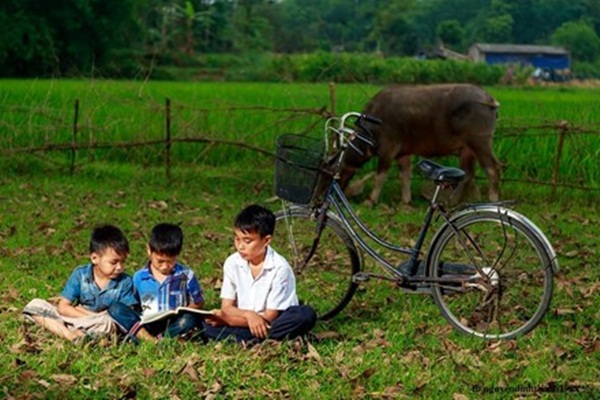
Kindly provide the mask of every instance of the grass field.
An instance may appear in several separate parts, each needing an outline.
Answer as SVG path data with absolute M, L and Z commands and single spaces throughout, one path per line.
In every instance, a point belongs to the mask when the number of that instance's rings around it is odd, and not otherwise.
M 273 152 L 276 135 L 287 132 L 304 133 L 317 136 L 322 135 L 322 118 L 317 111 L 332 108 L 329 87 L 325 84 L 208 83 L 160 82 L 62 81 L 19 81 L 5 80 L 0 91 L 1 130 L 0 149 L 39 147 L 55 144 L 69 145 L 74 141 L 83 146 L 96 143 L 109 144 L 108 148 L 77 151 L 76 164 L 81 165 L 91 160 L 135 162 L 145 165 L 165 164 L 164 145 L 120 148 L 110 144 L 165 140 L 166 112 L 166 98 L 170 99 L 170 128 L 172 140 L 201 137 L 209 141 L 233 141 Z M 596 111 L 600 102 L 595 88 L 495 88 L 488 88 L 501 104 L 494 148 L 497 156 L 505 165 L 503 176 L 508 181 L 523 180 L 549 183 L 555 179 L 555 169 L 559 160 L 557 182 L 575 186 L 600 187 L 600 177 L 596 165 L 600 150 L 600 118 Z M 219 166 L 246 160 L 251 163 L 256 153 L 240 147 L 211 143 L 173 143 L 171 151 L 173 163 Z M 361 109 L 366 102 L 380 87 L 370 85 L 335 85 L 335 113 Z M 44 169 L 66 168 L 71 159 L 70 151 L 35 153 L 49 159 Z M 563 146 L 559 146 L 560 125 L 570 127 Z M 73 139 L 75 100 L 79 101 L 77 134 Z M 375 163 L 371 162 L 364 170 L 374 169 Z
M 72 269 L 86 262 L 88 235 L 93 226 L 104 221 L 119 224 L 128 235 L 132 249 L 127 268 L 131 274 L 142 265 L 148 232 L 155 223 L 164 221 L 181 222 L 186 236 L 181 260 L 191 266 L 201 278 L 209 306 L 217 306 L 222 262 L 233 251 L 231 222 L 238 210 L 250 202 L 260 202 L 275 210 L 281 205 L 272 199 L 273 161 L 246 151 L 243 157 L 229 146 L 214 150 L 224 162 L 176 162 L 168 184 L 163 167 L 152 162 L 130 164 L 111 160 L 112 153 L 80 159 L 74 177 L 66 173 L 68 155 L 14 156 L 1 158 L 0 227 L 0 313 L 0 392 L 4 398 L 30 399 L 41 398 L 300 398 L 433 398 L 478 399 L 485 393 L 494 398 L 597 398 L 600 394 L 599 308 L 600 274 L 597 269 L 600 216 L 596 195 L 564 188 L 553 200 L 544 189 L 503 183 L 503 194 L 522 200 L 516 207 L 544 230 L 558 253 L 561 270 L 555 281 L 555 294 L 550 311 L 534 331 L 514 341 L 484 342 L 453 332 L 429 297 L 403 294 L 384 281 L 364 284 L 343 314 L 315 328 L 316 339 L 303 343 L 265 344 L 249 349 L 226 343 L 184 343 L 166 340 L 154 345 L 133 346 L 102 340 L 72 346 L 23 321 L 19 312 L 30 299 L 57 296 Z M 418 200 L 411 206 L 399 206 L 399 182 L 391 178 L 384 190 L 382 204 L 372 209 L 355 202 L 359 214 L 385 238 L 409 244 L 424 209 L 424 201 Z M 503 120 L 525 109 L 510 106 L 518 97 L 542 114 L 537 122 L 556 119 L 581 117 L 584 123 L 598 123 L 582 110 L 596 103 L 589 92 L 553 91 L 554 110 L 543 112 L 547 92 L 490 88 L 503 104 Z M 329 102 L 326 86 L 303 86 L 301 97 L 294 86 L 215 85 L 212 90 L 231 90 L 239 104 L 281 106 L 271 98 L 276 90 L 287 94 L 288 106 L 311 108 Z M 36 103 L 26 84 L 3 82 L 1 107 L 17 104 L 51 108 L 72 105 L 73 90 L 83 90 L 73 81 L 74 89 L 53 88 L 45 103 Z M 133 105 L 140 93 L 161 104 L 169 86 L 111 85 L 100 83 L 87 94 L 108 104 L 121 103 L 120 93 L 128 94 Z M 376 87 L 338 87 L 339 109 L 343 109 L 341 99 L 368 97 Z M 268 117 L 258 116 L 234 132 L 243 140 Z M 184 101 L 204 106 L 209 92 L 199 92 Z M 11 84 L 23 87 L 21 95 L 3 90 Z M 275 131 L 256 136 L 264 146 Z M 31 134 L 44 124 L 31 117 Z M 131 112 L 129 118 L 141 128 L 147 125 Z M 366 262 L 366 270 L 378 271 L 377 264 Z M 64 90 L 61 101 L 54 97 L 54 90 Z M 100 118 L 101 103 L 95 103 L 96 117 Z M 93 123 L 113 128 L 109 120 Z M 11 143 L 30 140 L 14 136 Z M 233 119 L 222 124 L 238 127 Z M 3 149 L 11 146 L 4 136 Z M 592 164 L 592 173 L 597 174 L 597 163 Z M 48 82 L 29 82 L 29 87 Z M 64 140 L 71 140 L 65 127 Z

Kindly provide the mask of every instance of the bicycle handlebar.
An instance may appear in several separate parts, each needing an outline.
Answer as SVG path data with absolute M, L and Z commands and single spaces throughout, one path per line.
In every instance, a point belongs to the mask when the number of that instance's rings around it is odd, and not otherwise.
M 362 124 L 363 120 L 370 123 L 377 125 L 382 125 L 382 120 L 374 116 L 362 113 L 354 112 L 349 112 L 344 114 L 339 118 L 340 124 L 340 128 L 346 127 L 346 120 L 350 118 L 355 117 L 356 119 L 355 124 L 361 128 L 366 129 Z
M 334 141 L 334 148 L 338 150 L 334 158 L 338 160 L 334 164 L 334 171 L 339 172 L 347 148 L 350 148 L 359 154 L 364 156 L 364 154 L 354 140 L 357 139 L 371 147 L 375 147 L 375 142 L 369 128 L 363 123 L 365 122 L 376 125 L 382 125 L 381 119 L 370 115 L 356 112 L 348 112 L 339 117 L 334 117 L 329 119 L 326 124 L 326 132 L 333 132 L 337 135 Z M 347 126 L 347 120 L 355 118 L 354 125 L 359 129 Z
M 361 119 L 363 119 L 368 122 L 378 125 L 380 125 L 382 124 L 382 120 L 379 118 L 369 115 L 365 114 L 361 114 Z M 360 119 L 359 120 L 360 122 Z
M 378 125 L 382 125 L 382 120 L 376 117 L 362 113 L 354 112 L 348 112 L 338 119 L 339 123 L 339 127 L 333 129 L 340 137 L 344 143 L 344 146 L 348 145 L 358 152 L 361 153 L 351 142 L 355 137 L 371 147 L 375 145 L 372 135 L 368 127 L 367 127 L 362 123 L 365 121 L 372 124 Z M 354 125 L 361 130 L 357 132 L 356 130 L 346 126 L 346 121 L 351 118 L 356 118 Z

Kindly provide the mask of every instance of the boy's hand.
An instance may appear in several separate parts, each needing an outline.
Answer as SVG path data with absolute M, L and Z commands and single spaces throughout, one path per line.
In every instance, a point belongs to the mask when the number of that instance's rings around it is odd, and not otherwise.
M 248 327 L 253 335 L 254 336 L 263 339 L 267 337 L 270 326 L 267 321 L 258 314 L 254 312 L 248 312 L 245 316 L 248 323 Z
M 209 325 L 216 327 L 223 326 L 227 325 L 226 321 L 223 319 L 224 315 L 221 309 L 216 309 L 212 310 L 213 314 L 205 317 L 205 322 Z

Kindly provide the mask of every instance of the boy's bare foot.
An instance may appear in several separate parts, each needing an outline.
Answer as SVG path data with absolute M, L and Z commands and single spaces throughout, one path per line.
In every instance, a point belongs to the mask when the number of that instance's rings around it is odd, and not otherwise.
M 155 342 L 155 343 L 158 342 L 158 339 L 150 334 L 145 328 L 141 328 L 137 333 L 135 336 L 139 339 L 141 340 Z
M 70 331 L 72 330 L 66 330 L 65 335 L 66 339 L 73 343 L 77 341 L 79 339 L 84 337 L 85 333 L 77 328 L 77 330 Z

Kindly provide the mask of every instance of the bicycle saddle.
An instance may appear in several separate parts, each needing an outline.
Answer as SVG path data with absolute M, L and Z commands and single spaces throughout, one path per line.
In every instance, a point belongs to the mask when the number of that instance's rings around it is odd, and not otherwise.
M 465 175 L 464 171 L 458 168 L 452 167 L 447 167 L 439 164 L 427 159 L 421 159 L 417 165 L 426 177 L 438 184 L 444 183 L 448 183 L 455 185 L 464 179 Z

